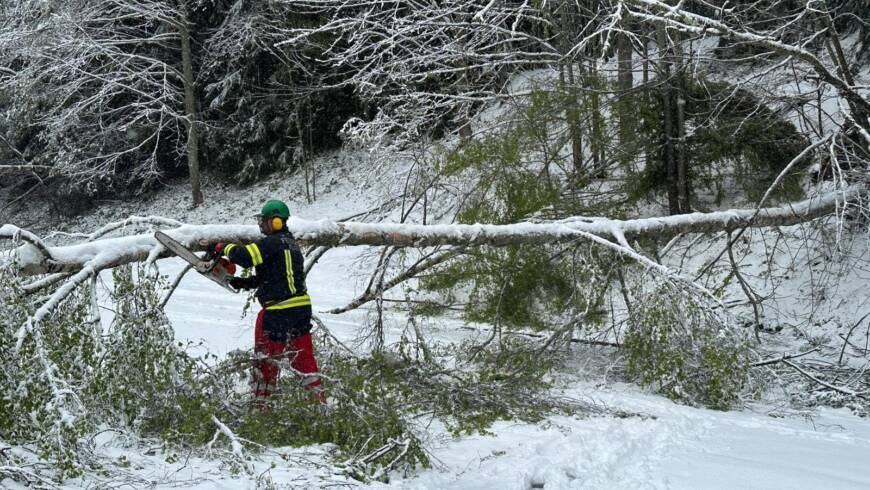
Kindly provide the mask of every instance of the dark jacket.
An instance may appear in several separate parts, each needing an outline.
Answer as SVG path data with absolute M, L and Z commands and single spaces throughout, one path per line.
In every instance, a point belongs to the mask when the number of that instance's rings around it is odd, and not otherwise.
M 255 243 L 247 245 L 228 244 L 222 251 L 223 255 L 232 262 L 246 268 L 254 267 L 256 275 L 245 281 L 243 287 L 247 289 L 257 288 L 256 297 L 264 308 L 263 327 L 267 334 L 274 340 L 282 341 L 302 335 L 310 331 L 311 301 L 305 284 L 304 259 L 298 245 L 290 232 L 284 230 L 264 237 Z

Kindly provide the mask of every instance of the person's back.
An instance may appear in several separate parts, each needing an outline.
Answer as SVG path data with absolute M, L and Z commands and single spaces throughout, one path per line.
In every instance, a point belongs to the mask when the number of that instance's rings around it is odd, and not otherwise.
M 256 296 L 262 307 L 257 319 L 255 331 L 255 352 L 271 357 L 287 354 L 291 356 L 291 366 L 298 372 L 309 375 L 302 380 L 302 385 L 316 390 L 321 383 L 316 374 L 318 370 L 310 334 L 312 313 L 311 302 L 305 283 L 304 258 L 292 234 L 286 230 L 286 221 L 289 217 L 289 210 L 283 202 L 271 199 L 263 207 L 259 222 L 261 231 L 265 236 L 255 243 L 244 245 L 231 244 L 218 246 L 220 252 L 230 261 L 245 268 L 254 268 L 256 274 L 247 278 L 239 277 L 231 279 L 230 284 L 237 289 L 256 289 Z M 255 361 L 254 370 L 254 394 L 257 398 L 270 396 L 277 382 L 279 371 L 278 364 L 270 360 Z M 325 402 L 325 396 L 319 391 L 320 402 Z
M 307 297 L 307 290 L 305 284 L 304 259 L 296 241 L 290 232 L 285 229 L 265 237 L 256 244 L 262 257 L 262 264 L 256 266 L 256 275 L 262 278 L 256 294 L 257 298 L 267 309 L 287 299 L 295 298 L 299 301 Z

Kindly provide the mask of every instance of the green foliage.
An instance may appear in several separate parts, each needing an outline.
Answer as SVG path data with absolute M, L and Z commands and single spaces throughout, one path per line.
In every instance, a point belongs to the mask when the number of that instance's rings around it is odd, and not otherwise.
M 570 412 L 569 406 L 553 398 L 547 391 L 552 387 L 545 376 L 558 364 L 558 358 L 552 350 L 542 355 L 541 346 L 537 343 L 514 337 L 504 339 L 486 346 L 482 346 L 470 341 L 458 346 L 444 348 L 442 354 L 450 358 L 461 359 L 459 372 L 451 372 L 444 361 L 434 370 L 420 370 L 416 383 L 424 386 L 429 382 L 430 390 L 421 390 L 424 395 L 421 407 L 434 406 L 436 414 L 444 418 L 448 430 L 457 437 L 463 434 L 486 433 L 494 422 L 500 420 L 519 420 L 534 423 L 555 412 Z
M 466 141 L 435 164 L 439 172 L 448 177 L 470 176 L 475 181 L 475 190 L 468 195 L 457 215 L 459 223 L 515 224 L 537 215 L 555 212 L 573 214 L 579 210 L 563 198 L 565 187 L 570 185 L 565 152 L 567 140 L 556 136 L 566 120 L 563 111 L 565 94 L 557 90 L 548 90 L 538 87 L 533 90 L 527 100 L 517 108 L 517 117 L 500 132 L 491 133 L 479 139 Z M 421 282 L 423 288 L 444 295 L 453 295 L 457 287 L 468 286 L 469 299 L 465 312 L 468 319 L 543 329 L 550 324 L 549 316 L 570 311 L 584 311 L 600 302 L 601 289 L 588 287 L 600 269 L 594 252 L 581 257 L 577 250 L 537 245 L 525 246 L 520 245 L 498 248 L 480 248 L 442 267 Z
M 717 315 L 714 305 L 668 283 L 664 283 L 652 291 L 644 292 L 629 314 L 629 329 L 624 342 L 627 354 L 628 372 L 643 384 L 655 386 L 658 391 L 674 400 L 692 404 L 698 404 L 721 410 L 727 409 L 735 403 L 748 373 L 748 342 L 744 333 L 727 324 Z
M 468 299 L 465 309 L 465 317 L 471 321 L 492 322 L 513 327 L 530 327 L 538 331 L 552 326 L 552 317 L 596 308 L 601 304 L 604 284 L 595 279 L 602 272 L 597 252 L 591 251 L 587 257 L 576 252 L 552 257 L 548 248 L 535 245 L 480 249 L 444 266 L 421 281 L 421 287 L 448 296 L 457 286 L 468 285 Z M 421 309 L 415 311 L 420 314 L 424 313 Z
M 140 271 L 137 278 L 129 267 L 118 268 L 114 273 L 115 287 L 112 296 L 116 303 L 115 316 L 108 333 L 103 332 L 99 318 L 92 309 L 92 292 L 89 287 L 80 287 L 39 322 L 27 321 L 36 313 L 31 299 L 20 290 L 21 279 L 15 275 L 13 266 L 0 267 L 0 363 L 0 392 L 0 438 L 12 444 L 32 444 L 44 458 L 54 463 L 57 479 L 77 474 L 93 460 L 83 460 L 79 441 L 102 425 L 136 430 L 177 407 L 185 391 L 191 388 L 196 365 L 173 340 L 172 331 L 159 305 L 157 282 Z
M 476 186 L 479 191 L 472 194 L 458 216 L 459 223 L 482 222 L 496 224 L 514 223 L 542 209 L 556 204 L 560 197 L 555 181 L 542 178 L 540 167 L 527 161 L 526 155 L 531 149 L 531 142 L 521 130 L 504 134 L 491 134 L 479 140 L 471 140 L 445 156 L 443 163 L 437 163 L 440 172 L 448 176 L 471 171 L 477 182 Z
M 241 437 L 264 444 L 278 446 L 299 446 L 328 443 L 334 444 L 337 449 L 336 460 L 356 478 L 365 479 L 390 463 L 393 469 L 409 472 L 419 465 L 428 467 L 430 462 L 421 440 L 412 424 L 407 399 L 410 394 L 408 386 L 401 382 L 399 369 L 379 354 L 367 358 L 334 355 L 320 357 L 324 373 L 331 381 L 324 384 L 330 403 L 328 410 L 318 403 L 313 393 L 301 388 L 296 377 L 286 375 L 264 410 L 255 409 L 237 420 L 236 433 Z M 370 462 L 362 469 L 358 463 L 366 457 L 395 441 L 401 441 L 406 447 L 404 455 L 394 463 L 395 454 Z
M 77 292 L 55 313 L 38 324 L 27 322 L 36 310 L 21 292 L 19 278 L 11 265 L 0 266 L 0 374 L 0 438 L 12 444 L 31 444 L 38 449 L 40 455 L 55 462 L 58 474 L 70 476 L 80 472 L 76 446 L 77 439 L 93 427 L 83 415 L 85 410 L 74 386 L 67 383 L 68 377 L 85 377 L 89 375 L 88 368 L 75 360 L 80 357 L 93 362 L 96 357 L 96 340 L 89 332 L 85 321 L 88 302 L 87 293 Z
M 484 433 L 498 419 L 538 420 L 562 406 L 546 395 L 549 385 L 541 380 L 553 363 L 539 358 L 538 345 L 525 342 L 500 342 L 485 348 L 468 345 L 431 348 L 404 338 L 393 350 L 386 349 L 358 358 L 328 345 L 318 354 L 330 407 L 320 406 L 313 393 L 301 388 L 286 366 L 277 392 L 266 405 L 252 404 L 247 390 L 238 388 L 248 380 L 250 361 L 230 358 L 210 368 L 186 355 L 184 346 L 176 343 L 159 303 L 159 280 L 127 266 L 113 270 L 114 318 L 106 333 L 92 310 L 91 290 L 81 287 L 44 320 L 23 335 L 20 349 L 15 348 L 21 323 L 35 312 L 20 288 L 21 280 L 10 267 L 0 268 L 1 289 L 0 370 L 0 439 L 11 444 L 31 444 L 58 470 L 54 477 L 61 479 L 77 474 L 98 461 L 79 444 L 100 427 L 117 427 L 145 436 L 156 436 L 179 448 L 199 448 L 214 439 L 216 417 L 243 439 L 265 445 L 332 444 L 336 449 L 335 460 L 347 473 L 362 480 L 385 477 L 389 470 L 408 471 L 430 464 L 419 424 L 421 416 L 441 419 L 453 435 Z M 101 465 L 125 465 L 125 460 L 105 460 Z
M 685 145 L 688 162 L 688 179 L 695 195 L 705 188 L 718 202 L 736 186 L 748 201 L 758 201 L 780 172 L 809 144 L 792 124 L 763 104 L 761 100 L 745 90 L 734 87 L 726 83 L 698 80 L 687 83 L 685 102 L 686 123 L 689 130 Z M 667 178 L 662 151 L 654 150 L 647 156 L 647 166 L 641 171 L 630 171 L 627 190 L 633 201 L 666 190 Z M 648 142 L 661 139 L 662 109 L 660 97 L 638 97 L 634 98 L 636 112 L 639 116 L 638 138 Z M 797 165 L 772 194 L 772 199 L 792 201 L 802 198 L 801 173 L 811 162 L 805 161 Z M 656 147 L 647 145 L 650 150 Z
M 799 134 L 794 125 L 777 115 L 752 94 L 744 90 L 736 90 L 727 83 L 706 83 L 690 92 L 686 110 L 700 126 L 688 140 L 691 166 L 700 168 L 699 176 L 703 176 L 705 186 L 709 188 L 728 186 L 712 167 L 721 162 L 733 162 L 733 177 L 750 201 L 758 201 L 777 176 L 808 144 L 806 138 Z M 775 199 L 796 200 L 804 196 L 800 185 L 802 172 L 809 164 L 808 160 L 798 165 L 779 186 L 772 195 Z
M 95 410 L 99 410 L 98 420 L 117 426 L 138 430 L 142 424 L 149 424 L 154 417 L 162 417 L 175 409 L 195 383 L 196 366 L 194 362 L 175 341 L 172 329 L 161 307 L 157 288 L 160 284 L 152 278 L 136 279 L 131 267 L 120 267 L 113 270 L 114 288 L 110 297 L 117 309 L 109 332 L 104 336 L 99 362 L 86 364 L 97 368 L 86 392 L 94 401 Z
M 312 392 L 300 388 L 297 377 L 284 373 L 275 394 L 264 404 L 251 404 L 247 394 L 229 390 L 187 402 L 162 421 L 166 428 L 180 427 L 169 436 L 177 444 L 202 445 L 215 433 L 212 414 L 228 425 L 238 437 L 260 444 L 274 446 L 334 445 L 336 463 L 353 477 L 364 480 L 374 476 L 383 477 L 385 468 L 406 472 L 430 464 L 418 423 L 421 416 L 440 419 L 454 436 L 485 432 L 496 420 L 515 419 L 533 422 L 565 407 L 545 394 L 550 387 L 542 378 L 553 366 L 553 360 L 540 358 L 537 344 L 520 341 L 509 341 L 483 348 L 471 344 L 430 348 L 404 338 L 395 348 L 377 351 L 366 357 L 356 357 L 327 346 L 318 353 L 325 390 L 330 401 L 328 408 L 321 406 Z M 248 378 L 246 363 L 228 359 L 212 375 L 242 382 Z M 393 444 L 398 447 L 381 458 L 369 459 L 369 455 Z

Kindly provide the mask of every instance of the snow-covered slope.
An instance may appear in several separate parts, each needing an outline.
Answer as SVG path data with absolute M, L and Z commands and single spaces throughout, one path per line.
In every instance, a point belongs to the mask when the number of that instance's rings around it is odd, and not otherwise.
M 454 439 L 434 424 L 429 433 L 435 466 L 408 477 L 393 475 L 390 484 L 372 483 L 373 487 L 443 489 L 705 488 L 869 488 L 870 476 L 864 467 L 870 456 L 870 422 L 841 409 L 800 412 L 774 405 L 757 405 L 739 412 L 717 412 L 678 405 L 633 386 L 608 381 L 605 371 L 580 361 L 596 355 L 594 349 L 577 347 L 577 369 L 560 375 L 561 394 L 641 416 L 554 416 L 539 424 L 498 422 L 489 434 Z M 194 210 L 187 209 L 185 185 L 173 186 L 143 202 L 114 205 L 111 211 L 102 210 L 69 225 L 71 231 L 89 229 L 127 215 L 158 215 L 190 222 L 248 223 L 262 201 L 273 196 L 287 200 L 294 214 L 304 218 L 343 218 L 369 209 L 377 199 L 391 192 L 390 179 L 381 181 L 348 172 L 348 166 L 325 158 L 324 184 L 315 203 L 307 203 L 299 176 L 277 176 L 263 184 L 247 189 L 207 187 L 207 206 Z M 128 479 L 135 486 L 177 486 L 208 489 L 219 488 L 364 486 L 334 472 L 325 463 L 329 447 L 271 448 L 255 460 L 253 473 L 234 473 L 215 460 L 181 456 L 136 445 L 106 432 L 97 438 L 97 452 L 130 461 Z M 198 342 L 197 352 L 220 354 L 251 346 L 253 314 L 242 315 L 245 296 L 229 294 L 198 275 L 187 274 L 166 307 L 178 339 Z M 316 311 L 332 333 L 352 346 L 367 318 L 365 308 L 341 315 L 330 315 L 322 312 L 345 304 L 361 291 L 367 247 L 352 247 L 329 250 L 307 278 Z M 426 333 L 437 339 L 457 338 L 460 321 L 445 319 Z M 395 310 L 387 320 L 388 336 L 397 336 L 403 324 L 403 313 Z M 111 479 L 89 474 L 67 486 L 106 485 Z M 160 260 L 160 270 L 170 278 L 182 269 L 178 259 Z M 395 175 L 401 172 L 401 162 L 388 170 Z M 14 486 L 7 480 L 0 485 Z
M 842 410 L 823 410 L 810 416 L 770 416 L 763 411 L 717 412 L 676 405 L 660 397 L 643 394 L 633 387 L 622 385 L 604 387 L 590 383 L 579 382 L 570 387 L 569 393 L 617 408 L 643 412 L 645 417 L 614 418 L 610 417 L 576 418 L 558 415 L 536 425 L 501 422 L 492 427 L 493 435 L 464 437 L 454 441 L 442 435 L 432 450 L 436 466 L 409 478 L 394 477 L 390 484 L 374 483 L 369 486 L 376 488 L 491 490 L 656 488 L 661 489 L 862 489 L 870 487 L 866 463 L 870 454 L 870 424 Z M 253 476 L 231 474 L 219 462 L 198 458 L 186 458 L 159 452 L 148 456 L 143 449 L 123 448 L 123 442 L 105 434 L 100 437 L 101 450 L 115 458 L 123 457 L 131 462 L 130 479 L 145 488 L 150 481 L 161 487 L 168 485 L 201 489 L 268 488 L 269 482 L 276 488 L 334 488 L 367 486 L 332 473 L 322 464 L 327 447 L 272 448 L 256 460 Z M 94 477 L 71 483 L 98 484 L 101 479 Z

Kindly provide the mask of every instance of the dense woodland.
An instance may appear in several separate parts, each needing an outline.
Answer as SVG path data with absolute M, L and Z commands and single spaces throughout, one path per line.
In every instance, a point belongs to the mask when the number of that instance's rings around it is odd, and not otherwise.
M 527 143 L 544 161 L 532 162 L 561 177 L 556 190 L 577 189 L 595 176 L 644 174 L 630 184 L 632 193 L 666 191 L 670 215 L 699 208 L 692 191 L 722 178 L 721 161 L 734 162 L 737 181 L 762 187 L 808 144 L 808 137 L 823 138 L 834 123 L 819 104 L 836 96 L 843 105 L 844 135 L 860 147 L 867 94 L 853 77 L 870 55 L 866 5 L 859 1 L 809 4 L 782 1 L 737 3 L 725 9 L 699 2 L 680 3 L 680 13 L 670 13 L 665 2 L 545 2 L 537 7 L 527 2 L 391 2 L 375 7 L 366 2 L 109 1 L 8 2 L 3 5 L 2 113 L 4 187 L 14 187 L 13 196 L 45 186 L 58 198 L 142 193 L 170 177 L 190 175 L 193 204 L 201 203 L 199 177 L 202 168 L 241 182 L 251 182 L 272 171 L 305 167 L 315 153 L 336 148 L 349 138 L 398 147 L 455 133 L 469 139 L 488 128 L 474 122 L 475 115 L 494 102 L 521 104 L 526 124 L 548 134 L 527 134 Z M 534 86 L 511 92 L 508 86 L 517 74 L 537 70 L 553 72 Z M 770 73 L 750 73 L 746 66 L 770 65 Z M 747 71 L 745 79 L 723 76 L 733 70 Z M 840 159 L 849 160 L 851 153 L 843 140 Z M 787 92 L 774 90 L 786 82 L 795 86 Z M 801 116 L 796 122 L 784 114 L 791 109 Z M 517 120 L 514 131 L 530 131 Z M 844 38 L 852 49 L 844 54 Z
M 9 457 L 0 475 L 40 486 L 106 465 L 77 440 L 106 426 L 186 447 L 212 449 L 219 434 L 229 443 L 222 457 L 246 472 L 247 439 L 264 444 L 338 443 L 337 466 L 358 480 L 385 479 L 389 471 L 429 465 L 426 449 L 412 422 L 421 412 L 443 419 L 455 436 L 484 430 L 497 419 L 537 420 L 556 412 L 606 413 L 599 407 L 544 396 L 548 387 L 533 381 L 563 367 L 578 343 L 613 350 L 620 375 L 683 403 L 722 409 L 737 408 L 776 385 L 791 393 L 791 404 L 845 406 L 866 417 L 868 407 L 867 349 L 849 339 L 866 325 L 866 315 L 846 318 L 826 335 L 786 345 L 774 277 L 787 276 L 782 260 L 822 267 L 818 282 L 835 281 L 842 270 L 867 270 L 867 193 L 870 148 L 870 6 L 865 0 L 725 2 L 646 0 L 609 1 L 119 0 L 23 0 L 0 3 L 0 219 L 0 280 L 0 463 L 4 444 L 33 447 L 51 471 Z M 244 376 L 239 359 L 225 359 L 208 368 L 175 344 L 163 309 L 173 283 L 150 271 L 165 252 L 149 239 L 152 228 L 175 229 L 191 246 L 256 236 L 252 226 L 188 226 L 169 217 L 127 218 L 70 238 L 50 233 L 66 219 L 92 210 L 104 199 L 135 200 L 181 178 L 188 182 L 190 207 L 219 206 L 206 182 L 249 186 L 275 174 L 302 175 L 308 202 L 318 200 L 321 155 L 356 149 L 371 155 L 360 173 L 389 160 L 410 162 L 395 179 L 403 190 L 373 210 L 328 228 L 301 220 L 290 226 L 308 247 L 308 271 L 336 245 L 373 244 L 368 286 L 355 301 L 331 314 L 369 306 L 375 314 L 363 328 L 372 348 L 363 357 L 348 354 L 340 342 L 322 348 L 337 405 L 326 415 L 297 394 L 276 402 L 293 415 L 281 433 L 256 441 L 257 430 L 279 411 L 251 414 L 230 403 L 233 375 Z M 415 321 L 449 314 L 490 326 L 481 342 L 446 346 L 427 343 Z M 413 282 L 413 296 L 400 306 L 417 333 L 393 345 L 384 336 L 385 295 Z M 111 269 L 116 282 L 110 297 L 118 312 L 108 333 L 94 319 L 98 273 Z M 118 365 L 139 365 L 136 387 L 105 378 Z M 748 255 L 770 264 L 767 277 L 743 267 Z M 112 347 L 132 331 L 141 341 L 133 352 Z M 25 230 L 21 216 L 46 218 Z M 373 370 L 385 381 L 375 386 L 365 381 Z M 301 419 L 318 421 L 299 435 Z M 457 359 L 469 359 L 462 369 L 447 368 Z

